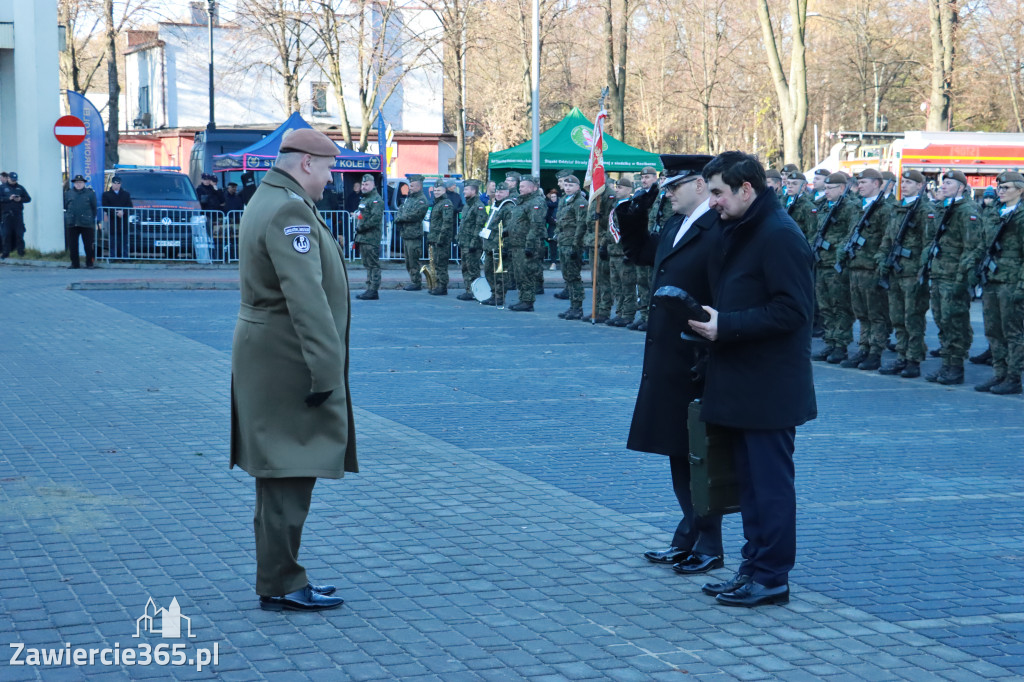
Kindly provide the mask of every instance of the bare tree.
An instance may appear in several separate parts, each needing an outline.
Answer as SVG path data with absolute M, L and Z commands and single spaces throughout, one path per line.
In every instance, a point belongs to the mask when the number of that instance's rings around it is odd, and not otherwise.
M 468 0 L 427 0 L 426 5 L 433 12 L 441 26 L 441 37 L 444 48 L 442 63 L 446 76 L 453 81 L 456 106 L 456 173 L 465 174 L 466 166 L 466 94 L 467 82 L 466 63 L 468 48 L 467 36 L 473 4 Z
M 783 137 L 784 161 L 803 167 L 803 137 L 806 127 L 808 106 L 805 44 L 807 9 L 807 0 L 789 0 L 790 52 L 789 78 L 784 73 L 779 47 L 784 32 L 779 28 L 778 36 L 770 15 L 768 0 L 758 0 L 757 9 L 770 71 L 778 100 Z
M 119 138 L 119 97 L 121 88 L 118 80 L 117 43 L 118 32 L 114 22 L 114 5 L 113 0 L 104 0 L 104 17 L 106 30 L 105 34 L 107 45 L 106 57 L 108 81 L 108 115 L 105 148 L 105 159 L 107 165 L 117 164 L 119 160 L 118 146 Z
M 299 86 L 307 55 L 307 48 L 303 34 L 304 21 L 299 0 L 247 0 L 246 13 L 238 15 L 240 23 L 244 23 L 251 39 L 257 43 L 270 44 L 275 58 L 268 61 L 252 65 L 268 67 L 282 78 L 284 87 L 281 100 L 286 113 L 299 111 Z M 261 54 L 263 50 L 254 50 L 254 54 Z
M 628 37 L 632 15 L 637 6 L 628 0 L 621 0 L 621 13 L 617 27 L 614 21 L 614 0 L 605 0 L 604 11 L 604 28 L 606 75 L 611 105 L 610 115 L 615 137 L 621 140 L 625 138 L 625 110 L 627 77 Z
M 59 22 L 66 28 L 67 50 L 61 53 L 60 58 L 61 81 L 64 88 L 78 92 L 85 92 L 89 87 L 95 74 L 103 63 L 104 52 L 98 48 L 99 41 L 93 40 L 99 33 L 98 28 L 103 19 L 100 11 L 94 0 L 59 0 L 58 5 Z
M 317 51 L 312 54 L 313 60 L 320 66 L 333 89 L 341 123 L 343 138 L 347 148 L 352 148 L 352 132 L 344 97 L 345 83 L 342 74 L 342 65 L 348 56 L 348 46 L 343 35 L 352 17 L 342 13 L 342 6 L 349 3 L 345 0 L 306 0 L 309 18 L 308 23 L 316 38 Z
M 952 100 L 953 74 L 955 51 L 955 32 L 958 16 L 956 0 L 929 0 L 930 31 L 932 51 L 931 87 L 927 130 L 947 130 L 952 128 Z

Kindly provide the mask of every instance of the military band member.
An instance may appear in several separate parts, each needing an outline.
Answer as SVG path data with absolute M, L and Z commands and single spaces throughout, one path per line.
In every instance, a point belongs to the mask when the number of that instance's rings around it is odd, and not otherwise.
M 423 222 L 429 207 L 427 200 L 423 193 L 423 175 L 408 175 L 409 185 L 409 194 L 399 208 L 395 217 L 395 223 L 402 239 L 405 257 L 405 263 L 411 283 L 403 288 L 407 291 L 419 291 L 422 287 L 422 276 L 420 272 L 420 260 L 422 256 Z
M 926 376 L 926 380 L 947 385 L 962 384 L 964 380 L 964 363 L 973 339 L 973 330 L 970 323 L 970 294 L 967 275 L 973 270 L 972 251 L 976 234 L 980 230 L 979 207 L 967 194 L 968 186 L 966 175 L 959 171 L 949 171 L 940 185 L 942 206 L 936 208 L 936 216 L 926 242 L 928 246 L 922 257 L 922 275 L 930 277 L 930 305 L 933 318 L 939 330 L 939 341 L 941 345 L 942 368 L 937 372 Z M 930 267 L 927 262 L 931 253 Z
M 889 283 L 888 296 L 890 318 L 895 329 L 897 358 L 894 363 L 880 369 L 879 373 L 885 375 L 898 375 L 904 378 L 916 378 L 920 376 L 920 363 L 924 361 L 926 350 L 924 337 L 926 325 L 925 317 L 928 306 L 928 288 L 918 281 L 918 266 L 926 246 L 925 235 L 934 216 L 934 206 L 924 194 L 925 177 L 917 170 L 907 170 L 902 173 L 901 189 L 902 199 L 895 208 L 893 219 L 878 251 L 878 277 Z M 889 261 L 900 227 L 906 224 L 899 246 L 903 250 L 893 261 L 902 269 L 897 271 Z
M 849 179 L 842 171 L 829 175 L 825 184 L 826 200 L 818 212 L 818 231 L 829 246 L 817 248 L 818 261 L 815 268 L 816 286 L 816 297 L 823 319 L 825 348 L 812 356 L 813 360 L 839 364 L 848 358 L 848 346 L 852 341 L 852 314 L 850 298 L 849 270 L 845 268 L 841 274 L 834 269 L 838 253 L 861 212 L 854 196 L 843 196 Z M 822 229 L 834 207 L 836 212 L 823 233 Z
M 570 173 L 559 179 L 565 195 L 561 200 L 557 215 L 557 239 L 562 273 L 570 303 L 569 309 L 558 315 L 561 319 L 578 320 L 583 318 L 584 289 L 581 274 L 583 257 L 584 241 L 588 228 L 587 213 L 587 199 L 580 190 L 579 178 Z
M 626 257 L 620 242 L 612 232 L 608 247 L 611 288 L 615 302 L 615 316 L 606 321 L 607 326 L 624 327 L 633 322 L 636 312 L 636 268 Z M 615 188 L 616 205 L 628 201 L 633 192 L 633 182 L 629 179 L 622 177 L 616 181 Z M 614 223 L 614 207 L 609 219 Z
M 431 247 L 431 265 L 436 275 L 436 286 L 427 293 L 433 295 L 447 295 L 447 286 L 449 281 L 448 268 L 451 252 L 451 243 L 454 231 L 455 210 L 449 197 L 443 180 L 439 178 L 433 186 L 434 204 L 430 209 L 429 222 L 428 243 Z
M 481 303 L 485 305 L 503 306 L 509 272 L 512 266 L 509 254 L 507 237 L 500 236 L 507 233 L 511 225 L 515 208 L 515 200 L 510 197 L 509 185 L 504 182 L 496 184 L 493 194 L 494 205 L 488 220 L 486 235 L 481 238 L 485 252 L 484 269 L 485 276 L 492 288 L 492 296 Z M 498 264 L 502 264 L 503 272 L 497 273 Z
M 786 192 L 783 204 L 789 214 L 795 221 L 807 238 L 809 242 L 813 242 L 817 229 L 817 209 L 812 201 L 805 191 L 806 183 L 805 176 L 799 172 L 792 172 L 785 181 Z
M 480 181 L 474 180 L 467 180 L 464 185 L 464 191 L 465 203 L 462 211 L 457 240 L 460 249 L 461 265 L 465 291 L 456 298 L 466 301 L 473 300 L 472 285 L 475 280 L 480 277 L 481 265 L 482 244 L 479 232 L 485 225 L 488 217 L 486 209 L 479 196 Z
M 1001 206 L 985 220 L 983 236 L 977 240 L 972 260 L 975 264 L 976 272 L 972 278 L 972 283 L 979 282 L 983 267 L 987 278 L 982 289 L 982 298 L 985 334 L 989 342 L 994 373 L 990 380 L 975 387 L 978 391 L 1004 395 L 1022 393 L 1021 373 L 1024 368 L 1024 206 L 1021 201 L 1024 190 L 1024 175 L 1017 172 L 1004 172 L 998 176 L 996 189 Z M 991 255 L 990 263 L 984 263 L 987 255 Z
M 372 174 L 364 174 L 361 180 L 360 189 L 361 199 L 356 213 L 355 242 L 359 244 L 359 250 L 366 273 L 366 288 L 364 292 L 355 297 L 362 300 L 379 300 L 378 292 L 381 281 L 381 271 L 379 259 L 384 213 L 384 204 L 376 189 Z
M 649 312 L 651 289 L 652 269 L 650 265 L 635 264 L 636 272 L 638 311 L 636 319 L 627 325 L 627 329 L 646 332 Z M 658 182 L 658 171 L 652 166 L 647 166 L 642 169 L 640 177 L 642 191 L 647 191 Z M 656 209 L 652 205 L 652 211 Z
M 878 170 L 870 168 L 860 172 L 857 177 L 857 191 L 861 201 L 854 223 L 860 226 L 860 237 L 864 242 L 859 245 L 852 242 L 854 235 L 849 233 L 837 257 L 845 271 L 849 270 L 850 297 L 852 311 L 860 326 L 858 349 L 856 353 L 840 363 L 840 367 L 874 371 L 881 367 L 881 355 L 889 338 L 888 300 L 885 290 L 879 286 L 877 273 L 879 248 L 892 220 L 892 206 L 886 203 L 882 194 L 883 178 Z M 855 250 L 852 258 L 846 248 Z M 867 214 L 867 220 L 861 220 Z

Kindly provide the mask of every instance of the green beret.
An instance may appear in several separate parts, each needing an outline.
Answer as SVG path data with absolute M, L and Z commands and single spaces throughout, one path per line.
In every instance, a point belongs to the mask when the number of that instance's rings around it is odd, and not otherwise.
M 1012 171 L 1005 171 L 997 177 L 997 182 L 1001 184 L 1004 183 L 1024 183 L 1024 174 Z
M 509 179 L 514 179 L 518 181 L 522 178 L 521 174 L 515 171 L 508 171 L 505 176 L 507 181 Z
M 563 177 L 563 180 L 568 183 L 578 185 L 580 184 L 580 179 L 574 174 L 570 174 Z
M 464 182 L 464 186 L 472 187 L 473 188 L 479 190 L 482 183 L 478 180 L 472 179 Z
M 562 169 L 556 172 L 556 178 L 561 179 L 573 174 L 572 171 L 568 169 Z
M 617 186 L 623 187 L 631 189 L 633 188 L 633 184 L 632 180 L 624 177 L 620 177 L 616 182 Z
M 407 176 L 408 182 L 424 182 L 424 176 L 420 174 L 412 174 Z
M 437 188 L 438 187 L 444 188 L 445 187 L 445 183 L 443 179 L 439 178 L 434 182 L 433 187 Z
M 535 176 L 529 175 L 524 175 L 519 178 L 520 182 L 529 182 L 537 186 L 541 185 L 540 184 L 540 180 Z
M 657 169 L 652 166 L 645 166 L 641 171 L 641 175 L 653 175 L 657 177 L 658 173 Z
M 368 174 L 363 174 L 361 180 L 364 182 L 371 182 L 371 183 L 375 182 L 375 179 L 373 175 L 366 173 Z
M 944 179 L 951 179 L 961 183 L 966 186 L 968 183 L 967 179 L 964 173 L 958 170 L 952 170 L 945 174 Z

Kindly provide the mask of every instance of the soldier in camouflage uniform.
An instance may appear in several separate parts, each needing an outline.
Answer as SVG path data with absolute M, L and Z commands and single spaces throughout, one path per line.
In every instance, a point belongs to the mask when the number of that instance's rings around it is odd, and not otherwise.
M 376 189 L 373 175 L 363 174 L 360 187 L 361 198 L 356 215 L 355 237 L 354 241 L 360 245 L 359 250 L 366 273 L 366 290 L 355 297 L 362 300 L 379 300 L 378 292 L 381 280 L 381 271 L 379 259 L 384 212 L 384 204 Z
M 405 257 L 405 264 L 410 277 L 411 283 L 403 288 L 407 291 L 419 291 L 422 287 L 422 276 L 420 272 L 420 261 L 422 254 L 423 220 L 429 208 L 427 200 L 422 191 L 423 175 L 409 175 L 409 194 L 399 208 L 395 217 L 395 223 L 402 239 Z
M 510 171 L 506 173 L 505 184 L 509 191 L 509 196 L 514 199 L 517 200 L 519 196 L 519 184 L 522 178 L 521 174 L 515 171 Z
M 776 196 L 781 201 L 783 197 L 784 189 L 782 174 L 777 170 L 773 168 L 768 168 L 766 171 L 766 182 L 767 186 Z
M 879 286 L 877 273 L 879 248 L 892 220 L 893 211 L 892 206 L 886 203 L 882 194 L 883 179 L 879 170 L 868 168 L 857 175 L 857 189 L 862 201 L 855 221 L 860 227 L 860 237 L 864 243 L 859 245 L 853 242 L 854 234 L 849 234 L 844 249 L 838 255 L 840 264 L 849 271 L 852 310 L 860 325 L 859 349 L 857 353 L 840 363 L 840 367 L 874 371 L 881 368 L 881 356 L 889 336 L 888 309 L 888 298 L 884 289 Z M 870 210 L 870 216 L 865 220 L 861 220 Z M 855 251 L 853 256 L 849 256 L 849 250 Z
M 633 321 L 626 325 L 627 329 L 642 331 L 646 331 L 651 293 L 652 267 L 647 265 L 635 265 L 636 277 L 638 312 L 637 318 Z M 657 182 L 658 172 L 652 165 L 643 168 L 640 176 L 642 189 L 646 191 Z M 656 214 L 656 208 L 659 202 L 657 200 L 649 215 L 649 229 L 652 215 Z M 656 230 L 649 230 L 654 233 Z
M 928 304 L 928 287 L 918 281 L 918 265 L 926 245 L 925 236 L 934 217 L 934 206 L 924 194 L 925 178 L 918 170 L 903 171 L 901 189 L 903 198 L 894 209 L 894 216 L 877 254 L 879 279 L 889 282 L 888 296 L 890 317 L 896 332 L 896 345 L 897 361 L 880 369 L 879 373 L 885 375 L 898 375 L 904 378 L 916 378 L 920 376 L 920 363 L 924 361 L 926 350 L 924 337 Z M 897 255 L 895 263 L 903 269 L 897 271 L 886 262 L 891 252 L 901 226 L 907 221 L 900 246 L 906 255 Z
M 964 380 L 964 363 L 973 339 L 969 313 L 971 296 L 968 285 L 968 273 L 973 272 L 972 251 L 980 226 L 979 218 L 980 210 L 976 203 L 965 195 L 968 186 L 966 177 L 961 171 L 950 171 L 939 186 L 942 199 L 941 217 L 933 221 L 933 228 L 926 238 L 927 248 L 922 257 L 921 277 L 926 280 L 930 277 L 931 311 L 938 328 L 941 347 L 942 367 L 938 372 L 926 376 L 926 380 L 947 385 L 962 384 Z
M 483 248 L 479 233 L 486 223 L 487 219 L 486 208 L 479 198 L 480 181 L 474 180 L 467 180 L 464 185 L 464 191 L 465 203 L 462 210 L 457 239 L 460 250 L 461 265 L 465 291 L 456 298 L 466 301 L 475 300 L 472 291 L 472 284 L 481 275 L 481 256 Z
M 596 291 L 595 299 L 596 317 L 584 315 L 583 322 L 604 323 L 609 319 L 614 299 L 611 284 L 608 244 L 612 240 L 608 228 L 608 215 L 617 202 L 614 191 L 614 180 L 608 178 L 602 196 L 590 206 L 588 217 L 588 226 L 597 223 L 597 237 L 598 257 L 596 262 L 592 264 L 592 291 Z M 588 229 L 583 245 L 592 252 L 595 244 L 595 235 L 593 229 Z
M 825 194 L 825 186 L 827 179 L 831 173 L 825 169 L 817 169 L 814 172 L 811 190 L 811 198 L 816 207 L 820 211 L 827 202 Z
M 786 193 L 783 204 L 787 211 L 807 238 L 809 242 L 813 242 L 818 227 L 817 210 L 813 202 L 804 190 L 806 186 L 806 180 L 804 174 L 793 171 L 785 181 Z
M 855 197 L 843 196 L 849 179 L 844 173 L 838 172 L 828 176 L 826 184 L 826 202 L 818 212 L 819 233 L 834 207 L 834 214 L 823 235 L 823 240 L 829 246 L 816 249 L 816 256 L 816 296 L 823 319 L 825 348 L 812 355 L 812 359 L 838 365 L 848 358 L 847 348 L 852 339 L 852 312 L 850 300 L 849 273 L 845 269 L 841 274 L 834 269 L 838 254 L 860 213 Z
M 581 276 L 584 242 L 588 227 L 587 216 L 587 201 L 580 190 L 579 178 L 572 174 L 568 174 L 559 179 L 566 196 L 559 202 L 556 223 L 556 234 L 562 273 L 570 303 L 569 310 L 558 314 L 561 319 L 578 320 L 583 318 L 582 304 L 584 299 L 584 289 Z
M 992 356 L 994 374 L 990 380 L 975 387 L 975 390 L 1003 395 L 1022 393 L 1021 373 L 1024 368 L 1024 204 L 1021 200 L 1024 193 L 1024 175 L 1017 172 L 1004 172 L 997 177 L 1000 206 L 995 213 L 986 217 L 983 236 L 976 242 L 972 260 L 976 265 L 976 270 L 971 279 L 971 285 L 980 282 L 983 268 L 988 279 L 983 286 L 982 298 L 985 330 Z M 983 261 L 991 248 L 991 265 Z M 991 247 L 995 242 L 999 248 Z
M 431 263 L 436 276 L 436 287 L 428 292 L 432 295 L 447 295 L 447 286 L 449 281 L 448 268 L 451 252 L 451 244 L 454 231 L 455 210 L 447 193 L 443 180 L 438 179 L 433 186 L 434 203 L 430 210 L 429 221 L 428 244 L 432 247 Z
M 507 231 L 512 222 L 515 208 L 515 201 L 509 197 L 509 187 L 504 183 L 498 183 L 493 193 L 494 205 L 484 230 L 485 236 L 481 238 L 485 254 L 484 263 L 484 273 L 492 289 L 492 296 L 481 303 L 485 305 L 504 306 L 505 288 L 508 272 L 511 268 L 511 262 L 508 253 L 507 239 L 500 236 L 503 231 Z M 496 272 L 498 263 L 502 264 L 503 272 Z M 499 248 L 504 250 L 506 255 L 501 258 Z
M 617 240 L 615 235 L 610 233 L 610 239 L 608 247 L 611 288 L 615 301 L 615 316 L 606 321 L 607 326 L 624 327 L 633 322 L 636 312 L 637 305 L 636 282 L 636 267 L 627 258 L 620 243 L 621 237 Z M 622 177 L 617 180 L 615 187 L 616 200 L 608 219 L 614 224 L 614 206 L 629 201 L 633 191 L 633 182 L 629 179 Z
M 508 309 L 514 311 L 534 311 L 537 283 L 543 273 L 535 257 L 537 245 L 546 232 L 546 218 L 547 206 L 544 196 L 538 191 L 539 181 L 535 176 L 523 176 L 519 181 L 521 193 L 516 201 L 516 206 L 513 212 L 511 227 L 508 231 L 508 245 L 519 294 L 519 302 Z

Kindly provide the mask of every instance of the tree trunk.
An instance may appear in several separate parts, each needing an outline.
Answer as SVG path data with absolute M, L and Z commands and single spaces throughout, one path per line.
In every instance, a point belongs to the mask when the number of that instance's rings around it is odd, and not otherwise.
M 457 106 L 456 127 L 456 172 L 465 176 L 466 168 L 466 140 L 465 117 L 464 85 L 466 76 L 465 69 L 465 47 L 464 34 L 459 36 L 460 44 L 458 52 L 452 56 L 456 59 L 456 102 Z
M 932 72 L 929 111 L 926 129 L 930 131 L 942 131 L 952 129 L 951 105 L 951 93 L 953 72 L 954 48 L 954 26 L 957 20 L 957 12 L 954 0 L 929 0 L 930 28 L 932 59 Z
M 334 88 L 336 101 L 339 111 L 339 117 L 341 121 L 342 132 L 344 141 L 347 148 L 351 148 L 352 144 L 352 133 L 348 118 L 346 106 L 344 98 L 344 84 L 340 72 L 340 67 L 338 55 L 333 52 L 331 56 L 330 73 L 331 82 Z
M 802 140 L 806 127 L 808 103 L 805 44 L 807 0 L 790 0 L 790 21 L 792 27 L 789 80 L 784 74 L 778 47 L 781 40 L 777 40 L 770 16 L 767 0 L 759 0 L 757 10 L 770 69 L 780 107 L 780 117 L 783 133 L 784 161 L 803 167 L 803 155 Z
M 119 162 L 118 148 L 119 134 L 119 102 L 120 88 L 118 80 L 116 41 L 117 35 L 114 24 L 113 13 L 113 0 L 104 0 L 104 16 L 106 24 L 107 48 L 108 95 L 108 125 L 106 134 L 105 153 L 105 164 L 108 168 Z
M 607 0 L 605 7 L 606 73 L 611 105 L 609 113 L 614 136 L 620 140 L 624 139 L 625 121 L 625 93 L 627 45 L 626 25 L 628 21 L 628 0 L 623 0 L 623 13 L 617 41 L 613 22 L 613 0 Z M 615 46 L 618 41 L 618 51 L 617 60 Z

